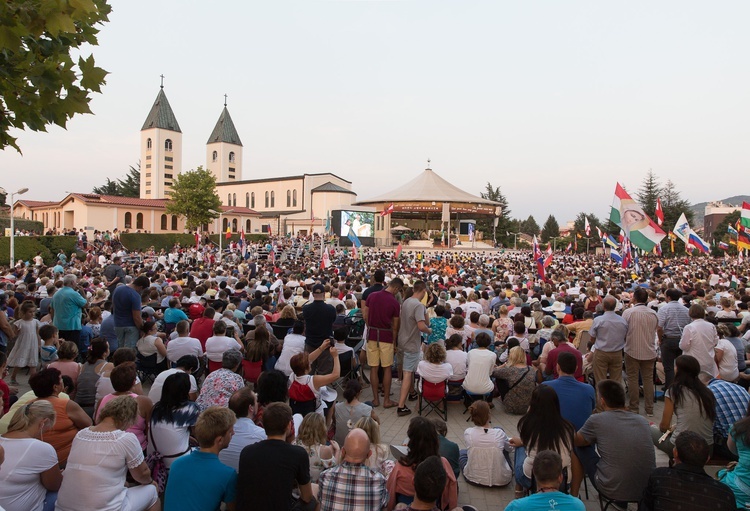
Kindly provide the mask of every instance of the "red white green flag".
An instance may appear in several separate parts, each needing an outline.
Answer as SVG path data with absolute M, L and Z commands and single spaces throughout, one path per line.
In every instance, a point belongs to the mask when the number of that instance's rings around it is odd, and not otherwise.
M 750 228 L 750 204 L 743 201 L 741 212 L 740 223 L 744 228 Z
M 610 214 L 610 220 L 621 228 L 629 239 L 631 245 L 645 251 L 649 251 L 665 237 L 666 233 L 658 226 L 656 222 L 652 221 L 636 201 L 634 201 L 621 185 L 617 183 Z

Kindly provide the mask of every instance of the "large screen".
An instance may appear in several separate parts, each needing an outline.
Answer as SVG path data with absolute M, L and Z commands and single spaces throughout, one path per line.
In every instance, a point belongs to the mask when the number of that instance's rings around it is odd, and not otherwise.
M 347 211 L 341 210 L 340 227 L 339 235 L 342 237 L 347 237 L 351 231 L 359 238 L 370 238 L 374 236 L 374 213 L 370 212 Z

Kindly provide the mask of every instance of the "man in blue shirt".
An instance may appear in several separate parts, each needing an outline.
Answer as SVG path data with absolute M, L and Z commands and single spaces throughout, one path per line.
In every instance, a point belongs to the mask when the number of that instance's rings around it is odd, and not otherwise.
M 537 492 L 527 497 L 515 500 L 506 506 L 505 511 L 585 511 L 585 507 L 582 501 L 577 498 L 559 491 L 561 485 L 563 481 L 562 468 L 562 459 L 558 453 L 550 450 L 546 450 L 538 453 L 535 457 L 532 470 L 537 483 Z
M 86 351 L 80 343 L 80 337 L 82 325 L 81 319 L 83 307 L 87 306 L 87 300 L 77 292 L 75 288 L 77 280 L 75 275 L 69 274 L 63 278 L 63 286 L 53 295 L 51 307 L 54 312 L 53 324 L 59 331 L 60 338 L 76 343 L 81 354 Z
M 234 469 L 221 463 L 218 456 L 220 451 L 228 446 L 234 433 L 235 415 L 229 408 L 209 407 L 199 417 L 195 426 L 195 436 L 201 448 L 177 459 L 172 463 L 165 493 L 165 502 L 164 511 L 201 511 L 219 509 L 222 502 L 226 504 L 228 509 L 234 509 L 234 505 L 237 482 L 237 474 Z
M 551 386 L 556 391 L 560 404 L 560 410 L 563 418 L 571 422 L 577 431 L 579 430 L 590 416 L 596 405 L 595 390 L 591 385 L 577 381 L 574 376 L 577 365 L 576 357 L 572 353 L 562 352 L 557 359 L 557 370 L 559 377 L 554 380 L 546 381 L 541 384 Z
M 117 287 L 112 296 L 112 302 L 115 331 L 117 338 L 119 347 L 125 347 L 135 349 L 140 336 L 140 328 L 143 323 L 141 312 L 141 294 L 144 290 L 149 288 L 150 284 L 148 277 L 143 276 L 139 276 L 131 283 L 127 285 Z

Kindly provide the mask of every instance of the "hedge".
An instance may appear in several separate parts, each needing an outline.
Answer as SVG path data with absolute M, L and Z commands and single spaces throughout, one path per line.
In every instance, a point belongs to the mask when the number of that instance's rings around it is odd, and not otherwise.
M 120 241 L 125 248 L 131 251 L 141 251 L 150 249 L 152 246 L 156 250 L 164 249 L 169 250 L 178 242 L 182 247 L 195 245 L 195 238 L 194 234 L 185 234 L 171 233 L 159 234 L 137 233 L 124 233 L 120 235 Z M 250 234 L 245 236 L 247 241 L 253 243 L 267 239 L 267 236 L 262 234 Z M 225 240 L 225 235 L 222 235 L 222 243 L 225 247 L 227 242 L 238 241 L 240 237 L 239 234 L 233 234 L 229 240 Z M 209 237 L 214 243 L 218 244 L 220 235 L 216 234 Z
M 15 260 L 20 259 L 31 262 L 39 251 L 44 259 L 45 264 L 50 265 L 56 261 L 56 256 L 61 248 L 68 257 L 76 250 L 77 236 L 15 236 Z M 10 256 L 10 238 L 4 236 L 0 238 L 0 265 L 8 265 Z
M 25 219 L 15 218 L 14 221 L 14 226 L 16 230 L 27 231 L 35 231 L 39 233 L 44 233 L 44 226 L 42 222 Z M 0 217 L 0 232 L 4 234 L 6 228 L 10 228 L 10 217 L 4 216 L 6 217 Z

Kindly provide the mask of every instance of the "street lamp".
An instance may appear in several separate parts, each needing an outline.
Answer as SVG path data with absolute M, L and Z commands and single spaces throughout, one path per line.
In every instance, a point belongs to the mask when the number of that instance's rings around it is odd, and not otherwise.
M 10 262 L 11 268 L 15 267 L 14 252 L 14 239 L 15 235 L 14 220 L 14 199 L 15 195 L 21 195 L 29 191 L 29 188 L 24 187 L 10 194 L 10 232 L 11 230 L 10 239 Z
M 234 210 L 232 209 L 225 211 L 221 211 L 221 212 L 213 210 L 209 210 L 209 213 L 216 215 L 218 215 L 219 225 L 219 252 L 218 261 L 220 264 L 222 257 L 222 234 L 223 236 L 222 228 L 222 224 L 221 220 L 224 214 L 234 213 Z
M 517 250 L 517 236 L 523 233 L 519 232 L 515 232 L 517 233 L 506 233 L 509 235 L 513 235 L 514 237 L 514 250 Z

